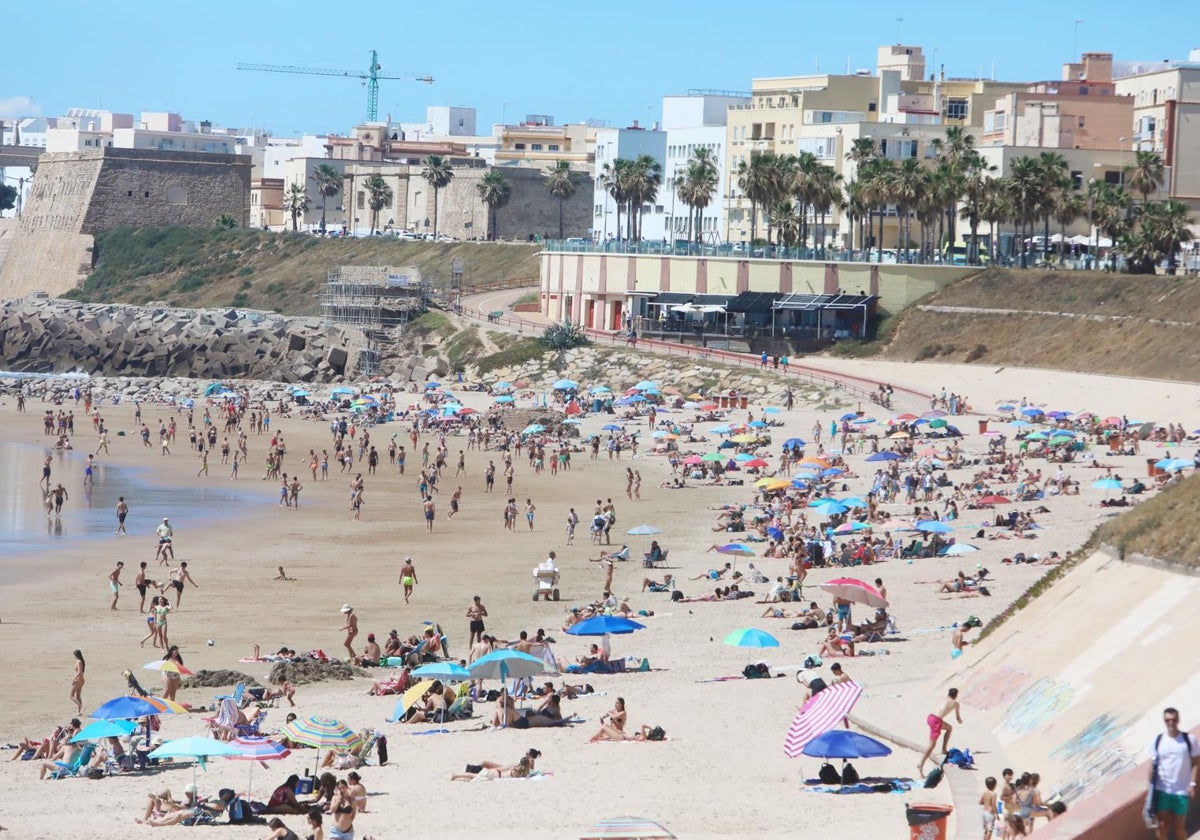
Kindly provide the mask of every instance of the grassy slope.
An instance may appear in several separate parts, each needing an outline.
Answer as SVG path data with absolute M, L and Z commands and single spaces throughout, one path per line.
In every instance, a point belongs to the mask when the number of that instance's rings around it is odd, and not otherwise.
M 1194 514 L 1200 504 L 1200 479 L 1194 475 L 1143 502 L 1098 529 L 1096 536 L 1102 541 L 1115 546 L 1124 554 L 1139 553 L 1168 562 L 1195 567 L 1200 566 L 1200 522 Z
M 163 300 L 173 305 L 207 307 L 236 306 L 279 311 L 289 314 L 315 314 L 318 310 L 317 296 L 329 270 L 341 265 L 416 266 L 425 276 L 447 279 L 453 257 L 462 258 L 466 285 L 516 278 L 536 279 L 539 271 L 535 246 L 487 243 L 414 243 L 385 239 L 324 239 L 302 234 L 281 234 L 255 230 L 225 230 L 190 228 L 134 229 L 122 228 L 98 237 L 100 258 L 95 271 L 71 297 L 85 301 L 141 304 Z
M 1195 347 L 1200 340 L 1200 283 L 1193 279 L 1162 277 L 1136 277 L 1098 273 L 987 270 L 957 283 L 921 302 L 925 305 L 1020 310 L 1030 314 L 984 314 L 928 312 L 913 308 L 905 312 L 883 352 L 886 357 L 907 360 L 938 360 L 999 365 L 1009 364 L 1189 381 L 1200 381 L 1200 369 L 1195 364 Z M 1092 316 L 1127 316 L 1118 320 L 1098 320 L 1042 315 L 1038 312 L 1076 313 Z M 1157 319 L 1184 323 L 1171 325 L 1153 322 Z

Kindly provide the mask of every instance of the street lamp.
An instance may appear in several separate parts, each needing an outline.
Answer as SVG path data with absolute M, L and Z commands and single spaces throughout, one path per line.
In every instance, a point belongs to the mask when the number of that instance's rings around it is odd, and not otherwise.
M 1089 261 L 1091 270 L 1095 270 L 1097 261 L 1098 251 L 1098 226 L 1095 214 L 1096 184 L 1096 180 L 1094 177 L 1089 180 L 1089 218 L 1093 227 L 1093 246 Z
M 18 184 L 15 209 L 17 218 L 21 218 L 22 212 L 24 191 L 26 183 L 32 183 L 34 175 L 16 177 L 4 175 L 4 180 L 14 181 Z

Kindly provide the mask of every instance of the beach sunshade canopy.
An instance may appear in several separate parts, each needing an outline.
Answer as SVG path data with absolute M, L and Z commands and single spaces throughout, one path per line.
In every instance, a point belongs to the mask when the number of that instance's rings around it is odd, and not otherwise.
M 343 723 L 333 718 L 319 716 L 299 718 L 284 726 L 281 731 L 282 735 L 292 742 L 303 744 L 320 749 L 353 750 L 361 744 L 360 736 Z
M 777 407 L 771 406 L 764 409 L 764 414 L 778 414 L 781 410 Z
M 513 396 L 500 396 L 495 399 L 495 402 L 500 403 L 511 403 L 515 401 Z
M 992 494 L 984 496 L 979 499 L 979 504 L 988 505 L 1007 504 L 1012 503 L 1010 499 L 1004 496 L 996 494 Z
M 123 737 L 132 733 L 138 726 L 131 721 L 122 719 L 114 719 L 110 720 L 97 720 L 87 725 L 69 741 L 74 743 L 98 740 L 110 737 Z
M 881 462 L 901 460 L 904 459 L 902 455 L 898 453 L 890 451 L 879 451 L 867 457 L 866 461 L 871 462 Z
M 829 516 L 848 512 L 849 508 L 845 505 L 832 500 L 827 500 L 811 506 L 812 510 L 824 516 Z
M 779 647 L 779 640 L 767 632 L 754 628 L 741 628 L 733 631 L 724 638 L 723 643 L 734 647 L 755 648 Z
M 106 720 L 119 719 L 132 719 L 163 714 L 186 713 L 187 709 L 178 703 L 155 697 L 124 696 L 116 698 L 105 703 L 92 713 L 91 718 L 96 719 Z
M 804 747 L 816 737 L 838 726 L 848 715 L 862 692 L 862 688 L 854 681 L 833 684 L 813 695 L 797 713 L 788 731 L 784 745 L 785 755 L 792 758 L 801 755 Z
M 204 396 L 208 397 L 215 396 L 219 394 L 230 390 L 224 383 L 218 382 L 214 382 L 205 388 Z
M 758 429 L 768 428 L 768 424 L 760 420 L 754 420 L 747 424 L 749 428 L 753 428 Z
M 684 459 L 683 463 L 686 465 L 698 465 L 703 463 L 703 458 L 698 455 L 690 455 Z
M 939 520 L 928 520 L 916 523 L 915 529 L 927 533 L 950 533 L 955 529 Z
M 350 396 L 355 395 L 358 393 L 357 389 L 346 386 L 340 386 L 333 388 L 330 392 L 331 396 L 335 397 L 340 396 Z
M 768 536 L 772 539 L 777 541 L 781 541 L 785 539 L 784 533 L 781 529 L 772 526 L 767 529 Z
M 644 391 L 647 390 L 659 390 L 660 386 L 655 382 L 647 380 L 643 380 L 632 386 L 632 390 Z
M 839 417 L 839 422 L 844 422 L 854 420 L 858 418 L 858 414 L 855 412 L 849 412 Z
M 732 543 L 721 546 L 716 549 L 718 553 L 733 556 L 741 556 L 750 557 L 757 556 L 751 547 L 744 544 L 736 543 Z
M 578 388 L 578 383 L 572 380 L 566 379 L 562 379 L 553 383 L 553 390 L 574 390 Z
M 862 580 L 851 578 L 838 578 L 819 584 L 819 588 L 835 596 L 845 600 L 875 608 L 886 607 L 888 603 L 876 588 Z
M 641 524 L 627 531 L 627 534 L 633 536 L 648 536 L 662 533 L 662 530 L 654 526 L 646 524 Z
M 954 543 L 944 549 L 940 552 L 942 556 L 961 556 L 979 551 L 979 548 L 973 545 L 965 543 Z
M 701 456 L 701 461 L 714 462 L 721 462 L 725 460 L 724 456 L 717 452 L 711 452 Z
M 423 696 L 434 685 L 434 679 L 425 678 L 418 681 L 405 690 L 398 701 L 392 717 L 388 718 L 389 723 L 404 719 L 407 713 Z
M 893 422 L 910 422 L 918 419 L 917 415 L 910 413 L 904 413 L 893 418 Z
M 802 447 L 807 445 L 803 439 L 796 437 L 792 437 L 784 441 L 783 445 L 785 448 L 792 447 Z
M 758 440 L 757 435 L 747 434 L 739 434 L 734 436 L 730 439 L 736 443 L 752 443 Z
M 828 730 L 809 741 L 802 749 L 802 753 L 807 756 L 823 758 L 852 759 L 884 757 L 892 753 L 891 748 L 879 741 L 864 734 L 844 729 L 838 728 Z
M 1015 410 L 1016 406 L 1011 404 L 1002 404 L 998 406 L 997 410 L 1007 412 Z
M 529 425 L 522 430 L 522 434 L 527 435 L 541 433 L 545 431 L 545 426 L 535 423 Z
M 930 421 L 929 426 L 934 429 L 943 428 L 947 427 L 948 425 L 947 421 L 942 418 L 935 418 Z
M 468 670 L 456 662 L 442 662 L 428 663 L 413 670 L 411 675 L 423 680 L 432 679 L 448 681 L 465 681 L 470 679 L 470 674 Z
M 762 469 L 770 465 L 768 463 L 760 458 L 753 458 L 743 462 L 742 465 L 748 468 Z M 784 479 L 777 479 L 783 483 L 779 485 L 781 487 L 790 486 L 790 482 Z
M 218 756 L 238 756 L 238 750 L 229 743 L 206 737 L 185 737 L 166 742 L 161 746 L 148 754 L 149 758 L 183 757 L 202 758 Z
M 1122 487 L 1122 483 L 1118 480 L 1114 478 L 1103 478 L 1092 482 L 1091 486 L 1096 489 L 1109 490 L 1120 490 Z
M 898 440 L 911 438 L 911 435 L 907 432 L 901 430 L 892 433 L 887 437 L 890 439 L 894 439 Z
M 618 616 L 599 615 L 577 623 L 566 630 L 567 634 L 583 636 L 600 636 L 605 635 L 628 634 L 645 628 L 644 624 Z
M 921 418 L 924 419 L 933 419 L 947 416 L 947 412 L 940 409 L 933 409 L 922 413 Z
M 838 535 L 845 535 L 872 529 L 872 525 L 865 522 L 853 521 L 855 522 L 848 522 L 838 526 L 833 532 Z
M 232 760 L 261 761 L 276 760 L 284 758 L 291 754 L 291 750 L 279 743 L 263 737 L 250 736 L 248 737 L 240 737 L 229 742 L 229 745 L 235 749 L 237 754 L 226 756 Z
M 580 840 L 676 840 L 676 835 L 652 820 L 639 817 L 626 816 L 602 820 L 591 829 L 580 836 Z
M 1041 416 L 1045 413 L 1042 409 L 1034 407 L 1027 407 L 1021 410 L 1021 414 L 1031 417 L 1037 416 Z
M 1185 459 L 1171 458 L 1165 458 L 1154 463 L 1154 466 L 1158 469 L 1172 472 L 1193 466 L 1193 462 Z
M 602 426 L 602 430 L 611 431 L 624 431 L 624 427 L 618 424 L 613 423 L 609 423 Z
M 435 389 L 441 387 L 441 383 L 436 381 L 430 381 L 425 384 L 424 389 L 427 390 Z
M 612 393 L 611 389 L 607 386 L 600 385 L 594 387 L 590 389 L 590 394 L 610 394 Z
M 545 662 L 541 659 L 512 649 L 501 649 L 488 654 L 472 663 L 469 669 L 472 679 L 500 679 L 521 678 L 545 673 Z

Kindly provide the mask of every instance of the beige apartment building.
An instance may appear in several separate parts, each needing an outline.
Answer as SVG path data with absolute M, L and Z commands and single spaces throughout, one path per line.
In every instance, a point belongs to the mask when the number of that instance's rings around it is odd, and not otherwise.
M 1130 134 L 1132 150 L 1155 151 L 1162 155 L 1167 168 L 1165 194 L 1188 203 L 1194 214 L 1200 214 L 1200 50 L 1194 50 L 1187 61 L 1167 62 L 1145 72 L 1115 79 L 1116 93 L 1133 98 L 1133 110 Z
M 567 161 L 577 168 L 586 168 L 595 161 L 596 128 L 582 123 L 555 126 L 552 118 L 545 115 L 528 115 L 524 122 L 514 125 L 505 125 L 501 127 L 499 148 L 494 151 L 494 159 L 497 165 L 518 165 L 536 167 L 545 167 L 561 160 Z

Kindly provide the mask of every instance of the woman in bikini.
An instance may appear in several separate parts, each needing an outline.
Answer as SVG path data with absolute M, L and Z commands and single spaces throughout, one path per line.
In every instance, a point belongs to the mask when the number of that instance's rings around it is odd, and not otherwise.
M 169 700 L 174 700 L 183 679 L 179 671 L 163 670 L 164 684 L 163 698 Z M 182 668 L 184 664 L 177 646 L 171 645 L 163 657 L 163 662 L 171 662 Z
M 541 752 L 536 749 L 531 749 L 514 765 L 502 765 L 498 763 L 486 761 L 467 765 L 464 773 L 452 774 L 451 781 L 473 781 L 477 779 L 494 779 L 506 776 L 510 778 L 528 778 L 535 768 L 536 760 L 541 757 Z
M 600 717 L 601 729 L 588 741 L 592 743 L 606 740 L 615 741 L 627 740 L 625 729 L 627 718 L 624 699 L 618 696 L 611 711 Z
M 347 781 L 343 779 L 338 781 L 337 786 L 329 805 L 329 813 L 332 823 L 328 834 L 329 840 L 353 840 L 354 832 L 354 820 L 358 810 L 350 793 Z
M 81 696 L 82 690 L 85 680 L 85 674 L 86 664 L 83 656 L 80 650 L 77 649 L 73 651 L 74 663 L 74 673 L 71 681 L 70 698 L 76 705 L 78 714 L 82 714 L 83 710 L 83 706 Z

